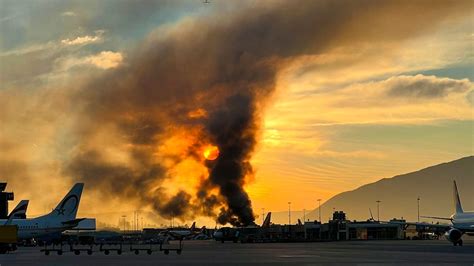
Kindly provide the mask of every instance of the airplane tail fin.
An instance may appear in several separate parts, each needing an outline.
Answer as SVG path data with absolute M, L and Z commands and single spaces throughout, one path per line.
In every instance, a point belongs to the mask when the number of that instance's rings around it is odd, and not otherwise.
M 271 212 L 268 212 L 268 213 L 262 225 L 263 228 L 268 227 L 270 226 L 271 218 Z
M 463 213 L 463 211 L 459 195 L 457 185 L 455 180 L 453 180 L 454 187 L 453 188 L 454 197 L 455 211 L 457 213 Z
M 84 185 L 83 183 L 76 183 L 65 197 L 61 201 L 57 206 L 49 215 L 54 216 L 60 218 L 60 220 L 68 221 L 69 220 L 74 220 L 76 217 Z
M 194 231 L 196 228 L 196 222 L 193 222 L 192 226 L 190 228 L 191 231 Z
M 26 214 L 26 212 L 28 205 L 29 201 L 27 200 L 21 200 L 18 204 L 11 212 L 9 215 L 7 220 L 4 225 L 10 225 L 13 219 L 19 215 Z

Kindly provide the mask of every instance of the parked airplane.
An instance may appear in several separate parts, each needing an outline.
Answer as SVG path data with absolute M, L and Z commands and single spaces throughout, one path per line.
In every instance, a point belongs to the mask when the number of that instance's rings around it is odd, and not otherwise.
M 465 234 L 470 235 L 474 235 L 474 212 L 472 211 L 467 212 L 463 210 L 461 203 L 460 197 L 458 191 L 456 181 L 453 181 L 453 189 L 454 205 L 455 213 L 449 217 L 422 216 L 420 217 L 438 219 L 443 220 L 447 220 L 451 221 L 452 225 L 444 225 L 424 223 L 404 223 L 408 225 L 413 224 L 419 226 L 425 226 L 433 228 L 445 229 L 446 233 L 445 234 L 446 238 L 453 243 L 454 246 L 458 245 L 463 246 L 462 235 Z
M 214 232 L 213 237 L 216 241 L 221 241 L 222 243 L 225 241 L 231 241 L 236 242 L 238 241 L 241 234 L 241 231 L 257 231 L 261 229 L 259 228 L 269 228 L 271 225 L 271 212 L 268 212 L 268 213 L 264 221 L 261 226 L 256 225 L 252 225 L 245 227 L 233 228 L 227 227 L 223 227 Z
M 452 224 L 450 230 L 446 232 L 446 236 L 448 240 L 452 242 L 455 246 L 458 245 L 462 246 L 463 242 L 461 238 L 463 234 L 474 235 L 474 211 L 464 211 L 462 207 L 460 198 L 457 186 L 456 181 L 453 181 L 453 192 L 455 212 L 452 216 L 448 218 L 442 217 L 438 217 L 422 216 L 425 218 L 431 218 L 445 220 L 450 220 Z
M 84 220 L 84 218 L 80 219 L 76 219 L 76 217 L 84 184 L 82 183 L 77 183 L 72 188 L 51 213 L 36 218 L 26 219 L 14 219 L 15 214 L 24 209 L 26 210 L 27 202 L 23 201 L 15 208 L 9 216 L 9 220 L 0 220 L 0 224 L 7 223 L 18 226 L 18 239 L 29 239 L 56 233 L 59 233 L 77 226 L 80 221 Z
M 196 226 L 196 222 L 193 222 L 192 226 L 188 229 L 184 228 L 185 229 L 180 229 L 170 230 L 164 231 L 164 234 L 167 235 L 174 237 L 172 238 L 183 239 L 188 239 L 193 238 L 198 235 L 200 234 L 206 229 L 204 225 L 201 229 L 197 229 Z

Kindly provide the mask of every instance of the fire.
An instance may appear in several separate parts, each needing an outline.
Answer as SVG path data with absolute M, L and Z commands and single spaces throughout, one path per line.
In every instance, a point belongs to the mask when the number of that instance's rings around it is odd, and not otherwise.
M 218 158 L 219 154 L 219 150 L 217 146 L 209 145 L 206 147 L 205 148 L 203 152 L 203 155 L 206 160 L 214 160 Z

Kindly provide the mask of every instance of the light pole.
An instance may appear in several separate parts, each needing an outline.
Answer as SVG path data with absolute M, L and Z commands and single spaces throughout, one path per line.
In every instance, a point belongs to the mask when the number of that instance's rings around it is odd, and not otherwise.
M 418 195 L 417 202 L 417 210 L 418 222 L 420 222 L 420 198 Z
M 135 212 L 135 231 L 137 231 L 139 226 L 138 225 L 138 218 L 139 214 L 137 209 Z
M 291 225 L 291 202 L 288 202 L 288 213 L 289 221 L 289 225 Z
M 318 205 L 319 215 L 319 219 L 320 223 L 322 223 L 321 218 L 321 207 L 320 202 L 321 204 L 321 199 L 319 199 L 317 200 L 319 204 Z
M 303 209 L 303 226 L 304 234 L 304 238 L 307 239 L 307 234 L 305 224 L 306 221 L 305 214 L 306 209 Z
M 123 226 L 124 230 L 123 228 L 124 232 L 126 229 L 126 215 L 122 215 L 123 222 Z
M 379 205 L 381 201 L 379 200 L 375 201 L 377 202 L 377 211 L 378 221 L 380 221 L 380 218 L 379 213 L 380 215 L 379 209 Z

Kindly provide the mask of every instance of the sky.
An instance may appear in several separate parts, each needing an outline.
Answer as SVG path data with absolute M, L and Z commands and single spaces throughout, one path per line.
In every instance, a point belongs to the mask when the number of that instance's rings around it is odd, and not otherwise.
M 218 113 L 233 121 L 235 113 L 247 113 L 239 106 L 234 110 L 230 101 L 235 93 L 250 98 L 250 119 L 237 141 L 250 140 L 250 147 L 238 158 L 241 175 L 235 177 L 238 185 L 244 187 L 238 199 L 248 194 L 255 217 L 262 211 L 284 211 L 290 201 L 292 210 L 314 209 L 319 198 L 324 201 L 337 194 L 377 180 L 474 154 L 473 5 L 470 1 L 299 1 L 211 1 L 210 5 L 198 0 L 166 1 L 0 1 L 0 179 L 9 181 L 9 189 L 16 192 L 16 202 L 23 198 L 30 198 L 29 214 L 40 214 L 52 208 L 75 181 L 86 182 L 80 215 L 114 214 L 113 223 L 125 212 L 141 209 L 150 223 L 158 223 L 160 213 L 169 219 L 169 209 L 186 201 L 193 202 L 192 209 L 208 205 L 213 194 L 220 203 L 209 208 L 217 212 L 222 201 L 230 216 L 245 217 L 232 202 L 232 196 L 222 194 L 222 185 L 212 177 L 216 166 L 187 151 L 201 152 L 201 145 L 220 144 L 221 123 L 211 123 Z M 210 224 L 208 209 L 198 212 L 182 207 L 189 212 L 178 222 L 187 223 L 193 219 Z M 137 131 L 154 142 L 125 138 L 131 131 L 127 127 L 145 126 Z M 140 196 L 158 187 L 159 196 Z M 142 168 L 157 169 L 143 179 Z M 135 162 L 131 155 L 145 157 Z M 206 189 L 205 197 L 194 196 Z M 113 176 L 107 163 L 120 178 Z M 125 184 L 128 178 L 138 181 Z

